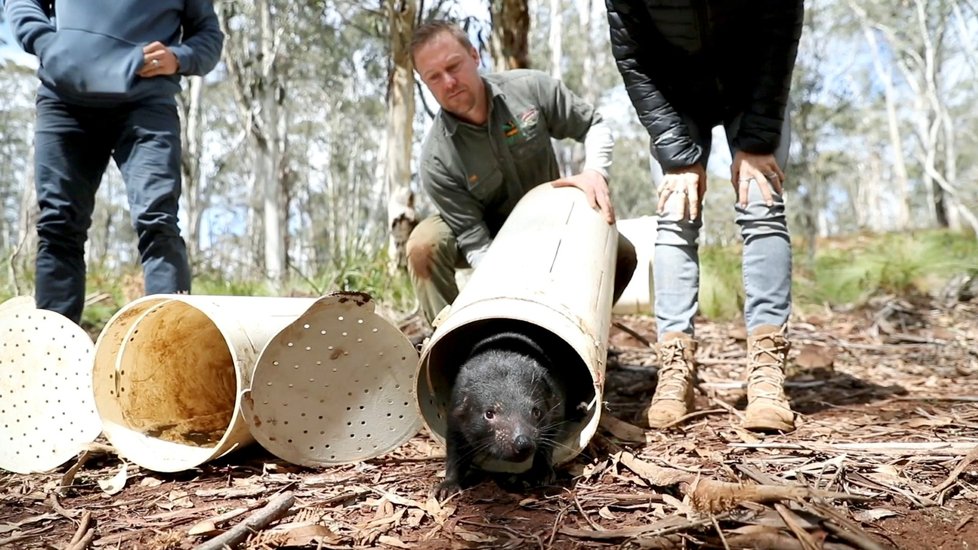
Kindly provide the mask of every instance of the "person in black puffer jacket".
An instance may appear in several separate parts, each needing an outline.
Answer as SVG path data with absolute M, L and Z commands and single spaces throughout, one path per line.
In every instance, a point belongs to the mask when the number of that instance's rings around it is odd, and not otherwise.
M 700 215 L 713 126 L 724 125 L 732 157 L 731 180 L 736 196 L 735 210 L 744 241 L 745 320 L 748 331 L 748 404 L 743 423 L 748 429 L 785 432 L 794 428 L 794 416 L 784 392 L 784 370 L 788 349 L 786 330 L 791 307 L 791 248 L 782 195 L 789 136 L 787 102 L 803 19 L 803 0 L 722 0 L 622 1 L 606 0 L 613 54 L 638 117 L 651 136 L 651 152 L 664 174 L 658 185 L 659 220 L 654 261 L 655 310 L 659 340 L 660 365 L 657 387 L 647 414 L 651 427 L 665 427 L 692 410 L 696 344 L 693 321 L 698 309 L 699 266 L 697 241 L 702 222 Z

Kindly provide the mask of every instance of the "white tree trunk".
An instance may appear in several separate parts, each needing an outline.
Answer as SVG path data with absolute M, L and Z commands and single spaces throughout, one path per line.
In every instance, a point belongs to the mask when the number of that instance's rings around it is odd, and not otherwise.
M 413 32 L 416 9 L 415 0 L 389 0 L 388 6 L 391 41 L 391 72 L 388 86 L 386 151 L 385 160 L 385 188 L 388 196 L 387 211 L 387 220 L 390 237 L 388 241 L 388 252 L 391 271 L 406 267 L 406 243 L 411 231 L 418 224 L 417 214 L 414 208 L 414 194 L 411 188 L 411 157 L 413 138 L 413 124 L 415 111 L 413 66 L 409 49 L 410 38 Z
M 562 30 L 563 26 L 562 21 L 562 0 L 549 0 L 549 22 L 550 26 L 548 36 L 548 44 L 550 51 L 550 59 L 551 75 L 556 79 L 563 79 L 562 67 L 563 51 Z
M 240 6 L 230 3 L 220 3 L 216 5 L 225 34 L 229 37 L 224 47 L 224 61 L 233 82 L 233 88 L 242 121 L 247 129 L 253 163 L 253 191 L 260 214 L 262 231 L 251 234 L 263 236 L 262 254 L 264 261 L 265 275 L 274 285 L 282 285 L 286 276 L 287 224 L 288 208 L 285 191 L 287 176 L 285 156 L 288 118 L 285 107 L 286 87 L 279 56 L 284 29 L 277 26 L 275 18 L 287 4 L 272 6 L 271 0 L 258 0 L 253 4 L 242 4 L 249 11 L 235 12 Z M 254 35 L 231 29 L 230 20 L 236 15 L 258 20 L 258 32 Z
M 866 26 L 870 26 L 883 34 L 894 51 L 894 61 L 914 95 L 915 114 L 913 127 L 921 149 L 916 155 L 925 170 L 922 179 L 927 195 L 927 202 L 937 225 L 941 227 L 950 226 L 952 212 L 967 222 L 975 228 L 975 216 L 960 199 L 957 184 L 955 133 L 940 86 L 943 67 L 947 60 L 946 35 L 947 21 L 942 19 L 932 26 L 926 0 L 913 0 L 915 35 L 912 42 L 905 38 L 906 33 L 898 33 L 888 21 L 874 20 L 861 4 L 850 0 L 849 5 Z M 942 171 L 938 167 L 937 159 L 940 151 L 944 152 Z
M 33 262 L 36 257 L 37 241 L 36 225 L 38 214 L 38 209 L 34 170 L 34 156 L 35 152 L 32 134 L 29 143 L 28 158 L 25 164 L 26 171 L 21 199 L 19 205 L 17 236 L 17 242 L 10 255 L 9 260 L 10 279 L 15 295 L 26 293 L 27 289 L 21 287 L 18 282 L 23 278 L 22 274 L 29 271 L 33 271 Z M 28 129 L 33 134 L 33 126 Z
M 185 236 L 189 255 L 192 260 L 197 257 L 200 249 L 200 228 L 203 209 L 202 192 L 203 178 L 201 169 L 203 129 L 202 101 L 204 88 L 204 81 L 202 76 L 190 76 L 188 80 L 187 92 L 183 97 L 183 153 L 181 161 L 181 167 L 183 183 L 181 197 L 183 201 L 188 230 Z
M 283 164 L 282 158 L 284 133 L 281 126 L 285 121 L 284 114 L 280 108 L 280 103 L 284 98 L 284 88 L 276 64 L 279 42 L 279 38 L 274 23 L 271 3 L 267 0 L 259 0 L 258 5 L 260 10 L 262 39 L 261 43 L 263 59 L 266 63 L 263 72 L 266 84 L 261 90 L 259 100 L 265 133 L 265 147 L 261 148 L 259 162 L 263 164 L 266 178 L 263 184 L 263 199 L 265 264 L 267 277 L 274 283 L 283 283 L 285 276 L 285 243 L 286 237 L 284 220 L 285 214 L 284 195 L 282 186 Z
M 885 68 L 880 57 L 875 33 L 864 20 L 863 30 L 872 55 L 874 69 L 884 88 L 884 96 L 888 125 L 888 133 L 891 145 L 892 167 L 894 178 L 892 189 L 894 202 L 893 224 L 894 228 L 903 228 L 908 226 L 910 221 L 909 204 L 909 179 L 904 156 L 902 140 L 896 106 L 896 94 L 892 81 L 892 76 L 887 68 Z

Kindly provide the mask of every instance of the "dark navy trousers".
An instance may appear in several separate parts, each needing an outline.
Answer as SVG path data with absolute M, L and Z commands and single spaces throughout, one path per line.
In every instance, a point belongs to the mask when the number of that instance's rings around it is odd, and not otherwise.
M 185 292 L 190 291 L 190 273 L 185 243 L 180 234 L 178 224 L 178 206 L 181 189 L 181 162 L 180 120 L 174 104 L 121 104 L 110 107 L 92 107 L 72 105 L 47 97 L 37 99 L 37 119 L 35 133 L 35 181 L 40 212 L 36 226 L 38 238 L 35 299 L 38 307 L 60 313 L 78 323 L 84 306 L 86 269 L 84 247 L 91 224 L 96 193 L 110 158 L 114 159 L 124 178 L 133 226 L 136 232 L 147 294 Z

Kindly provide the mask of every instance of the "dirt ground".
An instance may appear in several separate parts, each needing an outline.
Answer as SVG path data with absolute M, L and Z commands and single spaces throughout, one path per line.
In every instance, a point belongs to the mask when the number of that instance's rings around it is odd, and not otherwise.
M 654 320 L 639 316 L 616 317 L 611 336 L 602 426 L 583 453 L 561 470 L 557 486 L 511 494 L 488 480 L 439 505 L 428 496 L 443 467 L 443 450 L 422 432 L 393 453 L 360 464 L 307 469 L 284 462 L 255 445 L 190 471 L 164 475 L 126 464 L 107 447 L 94 447 L 73 473 L 72 462 L 53 472 L 30 475 L 0 473 L 0 548 L 193 548 L 247 521 L 260 519 L 267 506 L 281 505 L 284 512 L 249 536 L 247 548 L 658 548 L 939 549 L 978 548 L 978 303 L 966 302 L 947 307 L 882 298 L 863 310 L 844 312 L 830 311 L 793 318 L 788 390 L 799 419 L 794 433 L 764 436 L 740 429 L 738 416 L 744 405 L 745 344 L 742 325 L 700 323 L 698 414 L 668 431 L 642 429 L 644 411 L 655 385 Z

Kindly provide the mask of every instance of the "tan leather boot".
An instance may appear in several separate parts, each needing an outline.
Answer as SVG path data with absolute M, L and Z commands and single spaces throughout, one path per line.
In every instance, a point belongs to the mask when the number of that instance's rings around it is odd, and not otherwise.
M 649 427 L 660 428 L 676 421 L 692 410 L 694 402 L 693 389 L 696 373 L 694 359 L 697 343 L 687 333 L 664 333 L 658 345 L 660 363 L 657 386 L 647 415 Z
M 794 415 L 784 391 L 786 361 L 790 345 L 785 336 L 786 327 L 763 325 L 753 330 L 748 339 L 748 362 L 749 374 L 747 388 L 748 403 L 743 424 L 745 428 L 757 431 L 792 431 L 794 427 Z

